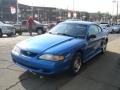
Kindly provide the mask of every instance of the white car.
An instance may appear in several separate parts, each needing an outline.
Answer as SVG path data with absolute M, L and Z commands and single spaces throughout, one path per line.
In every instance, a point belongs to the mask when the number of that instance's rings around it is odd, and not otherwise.
M 9 24 L 4 24 L 4 23 L 0 21 L 0 37 L 1 37 L 5 34 L 9 37 L 13 35 L 15 35 L 15 29 L 13 25 Z
M 103 30 L 104 32 L 108 33 L 108 34 L 112 32 L 112 29 L 109 24 L 100 24 L 100 26 Z
M 120 33 L 120 25 L 115 25 L 113 26 L 112 27 L 112 33 Z

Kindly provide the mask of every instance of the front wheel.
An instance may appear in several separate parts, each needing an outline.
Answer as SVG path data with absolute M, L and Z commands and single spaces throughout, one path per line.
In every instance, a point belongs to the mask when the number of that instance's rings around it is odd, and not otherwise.
M 82 62 L 81 55 L 80 53 L 76 53 L 73 57 L 73 62 L 72 60 L 71 68 L 72 74 L 76 75 L 77 74 L 78 74 L 82 66 Z
M 19 34 L 17 35 L 22 35 L 22 31 L 21 31 L 17 33 Z
M 0 32 L 0 37 L 1 39 L 3 35 L 1 29 Z
M 11 34 L 7 34 L 8 37 L 11 37 L 13 35 Z

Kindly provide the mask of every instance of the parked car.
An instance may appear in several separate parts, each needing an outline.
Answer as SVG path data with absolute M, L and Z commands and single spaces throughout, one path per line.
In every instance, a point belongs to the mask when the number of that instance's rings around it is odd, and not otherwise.
M 83 21 L 80 19 L 66 19 L 68 20 L 64 20 L 67 21 Z
M 100 26 L 103 30 L 104 32 L 108 33 L 108 34 L 112 32 L 112 29 L 110 25 L 106 23 L 101 23 Z
M 38 35 L 41 34 L 45 33 L 46 31 L 46 25 L 42 24 L 39 22 L 35 20 L 33 21 L 32 32 L 36 32 Z M 14 25 L 16 29 L 16 33 L 19 33 L 17 34 L 22 35 L 23 32 L 28 32 L 28 25 L 27 20 L 23 20 L 23 21 L 20 22 L 22 23 L 18 23 L 14 24 Z
M 51 23 L 48 24 L 48 28 L 49 30 L 56 26 L 58 24 L 64 21 L 60 20 L 58 20 L 58 21 Z
M 16 30 L 16 34 L 21 35 L 22 35 L 23 30 L 22 32 L 21 27 L 21 22 L 18 22 L 14 24 L 14 26 Z
M 56 23 L 49 23 L 48 26 L 49 31 L 51 29 L 55 26 L 56 26 Z
M 120 33 L 120 25 L 113 25 L 112 28 L 112 32 L 110 33 Z
M 4 24 L 4 23 L 0 21 L 0 37 L 4 36 L 2 35 L 5 34 L 9 37 L 13 35 L 15 35 L 15 29 L 13 25 L 9 24 Z
M 10 21 L 1 21 L 6 24 L 11 24 L 12 25 L 16 22 Z
M 21 42 L 16 45 L 12 51 L 12 60 L 18 65 L 32 72 L 39 73 L 45 75 L 50 75 L 60 73 L 64 71 L 69 70 L 74 74 L 77 74 L 80 70 L 83 64 L 90 60 L 98 54 L 101 53 L 105 53 L 108 40 L 108 38 L 106 34 L 103 31 L 100 26 L 99 27 L 96 23 L 84 21 L 66 21 L 68 22 L 63 22 L 57 25 L 53 28 L 47 33 L 42 35 L 33 37 L 27 40 Z

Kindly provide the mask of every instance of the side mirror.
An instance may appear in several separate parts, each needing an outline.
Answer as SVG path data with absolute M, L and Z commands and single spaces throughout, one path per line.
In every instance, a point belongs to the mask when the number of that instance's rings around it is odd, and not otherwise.
M 93 38 L 91 39 L 96 38 L 96 35 L 92 34 L 94 35 L 90 35 L 89 38 L 89 39 Z

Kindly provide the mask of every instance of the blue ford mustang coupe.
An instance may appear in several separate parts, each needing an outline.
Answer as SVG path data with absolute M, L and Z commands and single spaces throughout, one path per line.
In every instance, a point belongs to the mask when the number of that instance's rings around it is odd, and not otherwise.
M 101 27 L 96 24 L 96 23 L 84 21 L 66 21 L 59 24 L 53 28 L 47 33 L 39 36 L 36 36 L 21 42 L 16 45 L 12 51 L 12 58 L 15 63 L 20 66 L 28 70 L 28 71 L 37 73 L 45 75 L 50 75 L 59 73 L 64 71 L 69 70 L 74 74 L 76 74 L 80 71 L 82 64 L 88 61 L 95 56 L 100 53 L 104 53 L 106 50 L 106 48 L 108 40 L 107 35 L 102 31 Z

